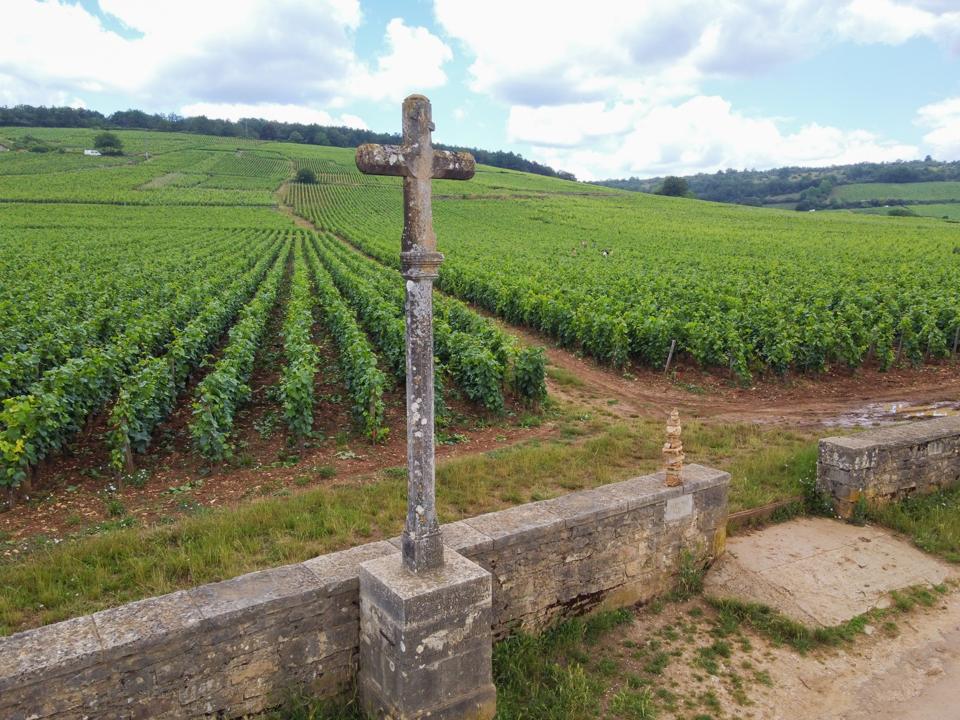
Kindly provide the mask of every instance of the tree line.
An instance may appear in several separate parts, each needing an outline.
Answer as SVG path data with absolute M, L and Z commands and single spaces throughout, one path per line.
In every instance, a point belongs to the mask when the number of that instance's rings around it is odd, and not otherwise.
M 355 147 L 364 143 L 399 144 L 402 137 L 398 134 L 381 133 L 343 126 L 325 126 L 317 124 L 288 123 L 257 118 L 246 118 L 236 121 L 209 118 L 205 116 L 184 117 L 174 114 L 152 114 L 132 109 L 105 115 L 97 111 L 80 108 L 19 105 L 11 107 L 0 106 L 0 126 L 78 128 L 150 130 L 164 132 L 179 132 L 260 140 L 273 140 L 338 147 Z M 525 158 L 517 153 L 506 151 L 490 151 L 476 148 L 438 144 L 439 149 L 470 151 L 479 163 L 507 169 L 570 180 L 576 180 L 574 175 Z
M 795 166 L 777 168 L 769 170 L 720 170 L 715 173 L 702 173 L 684 177 L 690 192 L 700 199 L 749 205 L 761 205 L 778 202 L 795 202 L 799 211 L 825 206 L 831 191 L 838 185 L 857 183 L 905 183 L 960 180 L 960 161 L 940 162 L 928 156 L 923 160 L 875 163 L 868 162 L 824 168 L 811 168 Z M 661 192 L 666 180 L 676 179 L 658 177 L 645 179 L 632 177 L 625 179 L 598 180 L 595 184 L 622 189 L 643 192 Z

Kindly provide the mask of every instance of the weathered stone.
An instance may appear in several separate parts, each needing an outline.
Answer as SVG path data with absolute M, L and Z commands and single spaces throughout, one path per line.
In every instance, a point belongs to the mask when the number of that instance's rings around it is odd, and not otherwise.
M 664 522 L 674 522 L 686 518 L 692 514 L 693 510 L 693 496 L 689 495 L 682 495 L 677 497 L 669 499 L 666 503 L 664 517 Z
M 831 437 L 820 440 L 817 468 L 817 487 L 832 497 L 837 512 L 847 518 L 861 498 L 873 501 L 889 500 L 915 493 L 925 493 L 941 488 L 960 484 L 960 417 L 947 417 L 873 430 L 847 437 Z
M 261 612 L 278 610 L 304 604 L 321 591 L 321 587 L 317 577 L 303 565 L 290 565 L 252 573 L 229 580 L 190 589 L 188 593 L 205 620 L 232 621 L 232 617 L 254 606 L 258 606 Z
M 564 526 L 564 521 L 558 516 L 551 512 L 545 502 L 539 502 L 519 506 L 469 519 L 464 522 L 472 528 L 482 533 L 491 539 L 495 549 L 503 548 L 528 542 L 531 537 L 542 535 L 544 531 L 554 525 L 558 529 Z
M 356 152 L 356 165 L 363 173 L 403 176 L 404 226 L 401 241 L 401 265 L 406 284 L 405 320 L 408 481 L 408 506 L 405 527 L 401 540 L 403 563 L 413 572 L 430 571 L 443 563 L 444 552 L 435 505 L 434 397 L 432 286 L 443 258 L 436 250 L 436 238 L 432 222 L 431 182 L 433 178 L 468 180 L 474 175 L 474 158 L 468 153 L 433 150 L 431 135 L 434 128 L 430 101 L 422 95 L 411 95 L 404 100 L 402 111 L 403 146 L 361 145 Z
M 0 639 L 0 699 L 9 690 L 19 685 L 75 672 L 96 662 L 102 648 L 93 619 L 89 616 L 67 620 L 59 623 Z
M 202 615 L 185 590 L 171 594 L 141 601 L 96 613 L 92 617 L 99 637 L 105 651 L 115 650 L 117 655 L 138 652 L 140 648 L 152 645 L 158 637 L 169 636 L 190 630 L 202 622 Z
M 645 475 L 602 488 L 627 504 L 629 509 L 634 509 L 650 504 L 663 502 L 668 498 L 678 496 L 684 492 L 684 487 L 665 487 L 665 473 L 661 472 L 650 475 Z M 687 471 L 697 466 L 687 466 Z
M 493 549 L 493 539 L 464 521 L 459 521 L 443 525 L 441 529 L 444 543 L 447 547 L 467 556 Z
M 435 717 L 452 705 L 466 703 L 479 711 L 492 705 L 488 700 L 492 695 L 491 577 L 483 568 L 447 548 L 443 564 L 428 572 L 410 573 L 398 557 L 390 556 L 372 560 L 362 564 L 360 572 L 360 678 L 361 699 L 369 715 L 400 720 Z M 493 718 L 492 710 L 475 718 Z
M 670 487 L 683 485 L 683 479 L 682 475 L 684 456 L 681 438 L 682 430 L 677 409 L 672 409 L 666 428 L 666 442 L 662 450 L 665 466 L 665 484 Z
M 301 563 L 315 575 L 324 590 L 331 595 L 346 592 L 354 592 L 359 588 L 358 579 L 359 567 L 362 563 L 375 558 L 396 553 L 398 549 L 385 542 L 373 542 L 342 551 L 320 556 Z
M 361 647 L 359 569 L 364 561 L 391 561 L 400 572 L 400 552 L 388 542 L 376 542 L 302 563 L 136 603 L 0 640 L 0 718 L 25 719 L 31 715 L 58 720 L 78 718 L 236 718 L 268 709 L 298 684 L 319 697 L 335 696 L 356 679 Z M 705 559 L 722 551 L 729 475 L 697 465 L 686 465 L 683 487 L 663 487 L 663 472 L 447 525 L 440 528 L 447 546 L 457 548 L 490 574 L 491 603 L 466 603 L 459 613 L 437 598 L 406 614 L 413 600 L 396 600 L 392 616 L 381 607 L 376 611 L 388 619 L 400 613 L 417 621 L 393 632 L 377 660 L 399 668 L 396 647 L 424 646 L 419 662 L 435 668 L 448 656 L 462 658 L 443 667 L 447 669 L 486 661 L 485 629 L 502 638 L 515 627 L 538 632 L 556 620 L 601 608 L 623 606 L 652 599 L 675 583 L 683 550 Z M 431 697 L 446 703 L 430 717 L 490 717 L 495 696 L 491 688 L 469 698 L 452 698 L 453 688 Z M 665 522 L 669 502 L 676 508 L 692 503 L 692 511 Z

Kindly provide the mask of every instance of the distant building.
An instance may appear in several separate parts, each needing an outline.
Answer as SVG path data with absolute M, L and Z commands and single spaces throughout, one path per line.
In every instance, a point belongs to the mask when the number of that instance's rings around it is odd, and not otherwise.
M 101 152 L 97 150 L 93 149 L 85 149 L 84 151 L 84 155 L 87 156 L 94 156 L 96 157 L 101 156 Z

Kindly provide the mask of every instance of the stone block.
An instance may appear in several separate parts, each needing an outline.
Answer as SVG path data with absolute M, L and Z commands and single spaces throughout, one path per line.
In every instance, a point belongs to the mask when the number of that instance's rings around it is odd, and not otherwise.
M 603 487 L 604 491 L 624 500 L 627 504 L 630 511 L 647 505 L 663 503 L 668 499 L 682 494 L 684 490 L 682 486 L 672 487 L 665 487 L 665 473 L 661 472 L 650 475 L 641 476 Z
M 687 518 L 693 514 L 693 495 L 685 494 L 667 500 L 664 512 L 664 523 L 671 523 L 677 522 Z
M 321 556 L 305 561 L 302 565 L 312 572 L 328 595 L 357 591 L 359 586 L 358 578 L 360 565 L 369 560 L 397 553 L 399 549 L 384 541 L 361 545 L 350 549 Z
M 359 686 L 363 705 L 369 716 L 404 720 L 445 717 L 472 717 L 485 720 L 493 717 L 495 692 L 492 684 L 491 581 L 489 573 L 475 563 L 447 548 L 444 553 L 444 566 L 430 572 L 415 574 L 405 569 L 399 556 L 389 556 L 367 561 L 360 568 L 360 657 Z
M 479 516 L 465 521 L 469 526 L 492 539 L 494 549 L 527 543 L 534 538 L 542 537 L 547 528 L 562 528 L 564 523 L 562 519 L 550 511 L 545 501 L 518 506 L 497 512 Z
M 866 431 L 850 437 L 840 436 L 820 439 L 817 468 L 817 488 L 832 497 L 837 513 L 848 517 L 861 497 L 874 501 L 894 499 L 915 493 L 924 493 L 960 483 L 960 417 L 947 417 Z
M 316 576 L 303 565 L 289 565 L 252 573 L 221 582 L 200 586 L 187 591 L 205 620 L 214 620 L 232 624 L 238 615 L 255 607 L 257 613 L 273 612 L 303 604 L 320 594 L 321 586 Z
M 476 555 L 492 550 L 493 546 L 493 539 L 463 520 L 443 525 L 441 529 L 444 543 L 449 548 L 471 559 Z
M 567 527 L 588 524 L 593 525 L 612 516 L 621 515 L 628 510 L 628 502 L 615 496 L 602 488 L 589 490 L 565 495 L 542 502 L 550 512 L 563 519 L 564 523 Z
M 59 676 L 67 676 L 95 663 L 102 649 L 93 619 L 88 615 L 0 639 L 0 697 L 15 687 L 38 681 L 50 681 Z
M 92 617 L 104 650 L 118 656 L 134 653 L 176 634 L 188 632 L 202 622 L 202 615 L 187 592 L 182 591 L 159 597 L 152 598 L 96 613 Z

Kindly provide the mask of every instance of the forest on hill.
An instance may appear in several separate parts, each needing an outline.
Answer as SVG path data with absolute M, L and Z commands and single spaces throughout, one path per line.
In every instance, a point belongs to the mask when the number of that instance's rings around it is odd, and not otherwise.
M 819 168 L 791 166 L 764 170 L 720 170 L 714 173 L 701 173 L 684 177 L 690 192 L 699 199 L 756 206 L 772 206 L 799 210 L 824 209 L 853 209 L 897 205 L 921 205 L 928 201 L 942 203 L 943 199 L 918 197 L 912 192 L 910 198 L 897 191 L 885 197 L 882 191 L 890 188 L 879 187 L 867 198 L 861 193 L 856 198 L 835 191 L 838 187 L 857 184 L 903 184 L 960 181 L 960 161 L 942 162 L 927 156 L 924 160 L 877 163 L 868 162 Z M 605 180 L 594 183 L 602 186 L 640 192 L 658 192 L 666 179 L 662 177 L 646 178 L 631 178 Z
M 341 126 L 281 122 L 259 118 L 244 118 L 238 121 L 209 118 L 205 116 L 185 117 L 174 114 L 151 114 L 135 109 L 115 112 L 109 115 L 82 108 L 17 105 L 12 107 L 0 106 L 0 127 L 30 127 L 146 130 L 166 132 L 180 132 L 255 140 L 272 140 L 333 147 L 355 147 L 364 143 L 398 144 L 402 141 L 399 134 L 379 133 L 368 130 Z M 576 180 L 574 175 L 525 158 L 515 152 L 436 144 L 441 149 L 470 151 L 479 163 L 497 167 L 570 180 Z

